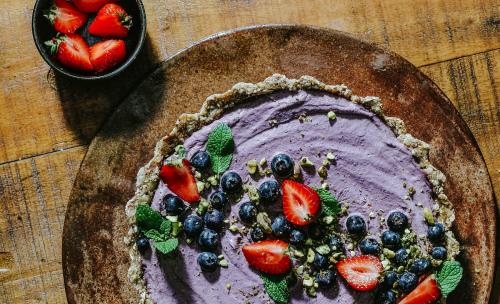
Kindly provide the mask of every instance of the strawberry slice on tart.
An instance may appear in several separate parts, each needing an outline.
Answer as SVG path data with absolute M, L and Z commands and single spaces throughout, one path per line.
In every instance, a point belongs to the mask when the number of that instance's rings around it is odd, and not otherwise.
M 120 6 L 116 4 L 111 3 L 107 4 L 100 9 L 92 23 L 90 25 L 88 30 L 90 34 L 97 36 L 106 37 L 110 37 L 125 38 L 128 34 L 129 29 L 132 25 L 132 17 L 128 15 L 124 9 Z
M 283 212 L 288 221 L 299 226 L 303 226 L 311 223 L 319 211 L 321 206 L 319 194 L 308 186 L 292 180 L 284 180 L 281 186 L 282 190 L 283 204 Z
M 245 257 L 250 266 L 264 273 L 277 275 L 285 273 L 290 269 L 292 264 L 290 256 L 286 252 L 288 248 L 288 244 L 286 242 L 279 240 L 266 240 L 249 244 L 243 246 L 242 250 Z
M 378 257 L 370 255 L 362 255 L 348 258 L 339 261 L 336 265 L 338 273 L 345 279 L 349 286 L 358 291 L 368 291 L 374 289 L 378 284 L 380 275 L 383 271 L 383 266 Z
M 183 200 L 189 203 L 194 203 L 200 201 L 200 195 L 197 186 L 196 181 L 192 173 L 190 162 L 186 159 L 180 160 L 164 164 L 161 169 L 159 175 L 164 184 L 175 194 Z
M 87 22 L 88 16 L 77 9 L 74 5 L 69 2 L 65 0 L 55 0 L 51 8 L 44 13 L 44 15 L 51 23 L 56 31 L 65 34 L 69 34 L 73 33 Z
M 412 291 L 401 300 L 398 304 L 431 304 L 436 302 L 440 298 L 441 294 L 438 284 L 433 275 L 431 275 L 426 278 Z

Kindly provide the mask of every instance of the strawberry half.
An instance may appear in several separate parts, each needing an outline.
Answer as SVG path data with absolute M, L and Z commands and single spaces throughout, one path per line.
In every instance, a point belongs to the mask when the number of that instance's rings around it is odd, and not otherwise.
M 73 0 L 73 2 L 78 9 L 83 12 L 96 12 L 102 7 L 106 4 L 118 1 L 116 0 Z
M 96 72 L 102 72 L 107 71 L 111 69 L 124 60 L 126 53 L 126 48 L 124 40 L 106 40 L 97 43 L 90 47 L 90 60 Z
M 370 255 L 363 255 L 361 256 L 357 256 L 344 259 L 340 261 L 336 264 L 338 273 L 342 276 L 353 289 L 360 291 L 366 291 L 374 289 L 377 286 L 379 277 L 383 271 L 383 266 L 377 257 Z
M 254 268 L 262 272 L 270 274 L 281 274 L 287 272 L 291 266 L 291 258 L 285 253 L 289 246 L 286 242 L 279 240 L 266 240 L 245 245 L 242 249 L 244 255 L 248 263 Z
M 128 15 L 124 9 L 120 6 L 116 4 L 107 4 L 101 8 L 97 14 L 94 20 L 89 27 L 88 32 L 93 35 L 104 37 L 114 37 L 123 38 L 127 36 L 129 30 L 132 25 L 132 17 Z
M 59 35 L 51 40 L 45 42 L 45 44 L 60 63 L 66 67 L 77 70 L 84 71 L 92 71 L 93 67 L 90 60 L 89 47 L 82 37 L 76 34 Z
M 199 202 L 200 198 L 196 182 L 191 170 L 191 166 L 188 160 L 182 159 L 182 164 L 178 166 L 171 164 L 166 164 L 162 167 L 159 175 L 163 182 L 169 189 L 183 200 L 189 203 Z
M 320 198 L 317 192 L 306 185 L 290 180 L 286 180 L 282 182 L 283 204 L 283 212 L 288 221 L 296 225 L 302 226 L 311 223 L 320 209 Z
M 440 290 L 436 281 L 433 275 L 430 275 L 423 281 L 412 291 L 398 303 L 400 304 L 431 304 L 436 302 L 440 298 L 441 294 Z
M 51 23 L 56 31 L 66 34 L 74 33 L 76 30 L 86 23 L 87 19 L 87 15 L 77 10 L 77 8 L 70 3 L 65 0 L 55 0 L 53 5 L 49 10 L 45 11 L 44 15 Z

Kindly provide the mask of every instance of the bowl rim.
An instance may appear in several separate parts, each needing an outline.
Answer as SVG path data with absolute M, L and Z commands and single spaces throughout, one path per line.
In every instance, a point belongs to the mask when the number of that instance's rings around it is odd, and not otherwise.
M 36 15 L 41 8 L 39 7 L 41 0 L 36 0 L 34 6 L 32 13 L 31 24 L 32 36 L 36 47 L 39 53 L 44 60 L 51 68 L 59 73 L 72 78 L 82 80 L 102 80 L 111 78 L 119 74 L 129 67 L 132 62 L 136 59 L 144 44 L 146 36 L 147 22 L 145 10 L 142 0 L 134 0 L 138 7 L 140 19 L 142 23 L 138 42 L 127 60 L 120 65 L 119 67 L 104 74 L 98 75 L 80 75 L 75 72 L 68 71 L 57 66 L 52 63 L 52 59 L 45 53 L 43 43 L 37 35 L 36 32 L 35 18 L 37 21 Z

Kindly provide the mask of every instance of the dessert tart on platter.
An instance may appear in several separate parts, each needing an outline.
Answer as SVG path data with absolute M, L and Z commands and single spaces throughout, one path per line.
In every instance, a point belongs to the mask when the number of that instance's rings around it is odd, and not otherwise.
M 462 268 L 455 259 L 460 247 L 450 229 L 454 219 L 453 207 L 442 188 L 446 177 L 428 161 L 429 145 L 407 133 L 402 119 L 384 116 L 382 103 L 378 97 L 358 97 L 345 85 L 327 85 L 307 75 L 295 80 L 281 75 L 273 75 L 258 84 L 238 83 L 226 92 L 208 97 L 198 114 L 181 114 L 173 131 L 158 142 L 152 159 L 138 172 L 136 193 L 125 206 L 130 228 L 124 242 L 129 248 L 131 263 L 128 277 L 138 291 L 141 303 L 398 303 L 406 304 L 443 303 L 462 278 Z

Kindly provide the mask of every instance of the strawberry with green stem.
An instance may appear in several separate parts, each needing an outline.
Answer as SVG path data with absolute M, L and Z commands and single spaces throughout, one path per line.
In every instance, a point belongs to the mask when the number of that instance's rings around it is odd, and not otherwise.
M 51 23 L 56 31 L 64 34 L 68 34 L 73 33 L 83 25 L 87 22 L 87 15 L 81 12 L 73 5 L 65 0 L 55 0 L 53 5 L 49 10 L 45 11 L 44 15 Z
M 104 6 L 100 9 L 96 16 L 94 20 L 89 27 L 88 31 L 92 35 L 103 37 L 112 37 L 125 38 L 128 34 L 129 29 L 132 25 L 132 17 L 128 15 L 124 9 L 120 6 L 116 4 L 111 3 Z
M 76 34 L 67 34 L 65 35 L 59 35 L 52 39 L 44 43 L 49 49 L 50 53 L 55 56 L 58 61 L 64 66 L 71 69 L 82 71 L 93 71 L 93 66 L 90 59 L 89 47 L 83 38 Z

